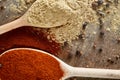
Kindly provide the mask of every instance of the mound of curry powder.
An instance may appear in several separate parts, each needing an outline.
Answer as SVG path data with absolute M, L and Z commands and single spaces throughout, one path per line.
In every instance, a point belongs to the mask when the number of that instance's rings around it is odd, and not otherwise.
M 25 26 L 25 27 L 18 28 L 8 32 L 4 34 L 0 35 L 0 54 L 5 51 L 12 48 L 18 48 L 23 47 L 21 48 L 25 47 L 32 48 L 40 49 L 53 54 L 56 55 L 57 55 L 60 50 L 60 44 L 55 42 L 56 41 L 51 41 L 47 39 L 47 34 L 46 34 L 41 30 L 33 29 L 33 27 L 29 27 Z

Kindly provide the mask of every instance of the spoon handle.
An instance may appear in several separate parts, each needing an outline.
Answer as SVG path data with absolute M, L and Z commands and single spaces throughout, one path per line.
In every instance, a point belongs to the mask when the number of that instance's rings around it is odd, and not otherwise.
M 115 79 L 120 79 L 120 70 L 106 69 L 102 69 L 88 68 L 81 68 L 73 67 L 71 70 L 71 74 L 69 75 L 73 76 L 86 77 L 100 78 L 104 78 Z
M 9 31 L 20 27 L 24 25 L 22 19 L 20 18 L 16 20 L 9 23 L 5 24 L 1 26 L 0 27 L 0 35 Z

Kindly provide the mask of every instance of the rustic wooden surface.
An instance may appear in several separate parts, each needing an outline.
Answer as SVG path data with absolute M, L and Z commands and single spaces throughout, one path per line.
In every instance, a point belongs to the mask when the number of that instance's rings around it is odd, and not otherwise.
M 93 25 L 89 24 L 86 29 L 85 32 L 85 40 L 82 40 L 81 37 L 77 40 L 74 40 L 70 46 L 67 42 L 62 47 L 62 55 L 61 53 L 58 57 L 70 65 L 80 67 L 100 68 L 115 69 L 120 69 L 120 40 L 119 42 L 120 34 L 120 26 L 119 29 L 116 31 L 109 31 L 104 29 L 99 29 L 99 25 Z M 12 3 L 17 4 L 13 2 L 15 1 L 13 0 L 4 0 L 0 1 L 0 25 L 1 25 L 16 19 L 17 18 L 23 15 L 27 9 L 25 9 L 22 13 L 18 14 L 14 12 L 12 12 L 8 9 L 10 8 L 9 5 L 10 4 Z M 104 79 L 100 79 L 84 78 L 72 78 L 69 80 L 102 80 Z M 103 27 L 113 27 L 109 24 L 109 18 L 107 18 L 108 20 L 107 19 L 104 23 L 105 26 Z M 105 80 L 109 80 L 111 79 L 107 79 Z M 32 4 L 28 5 L 29 6 Z M 5 7 L 2 7 L 3 6 Z

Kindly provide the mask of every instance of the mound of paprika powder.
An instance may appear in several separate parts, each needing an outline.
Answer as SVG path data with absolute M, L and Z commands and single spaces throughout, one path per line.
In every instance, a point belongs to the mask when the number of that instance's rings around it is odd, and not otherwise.
M 4 55 L 0 56 L 0 62 L 2 65 L 2 67 L 0 67 L 0 76 L 1 80 L 60 80 L 60 79 L 63 75 L 63 71 L 61 70 L 60 65 L 58 61 L 52 57 L 46 54 L 39 52 L 31 50 L 19 49 L 21 50 L 16 50 L 10 51 L 5 53 Z
M 24 47 L 31 48 L 40 49 L 53 54 L 56 55 L 57 55 L 60 50 L 60 44 L 54 41 L 51 42 L 51 41 L 47 39 L 47 34 L 45 33 L 41 30 L 33 29 L 33 27 L 30 27 L 26 26 L 24 27 L 18 28 L 14 30 L 8 32 L 4 34 L 0 35 L 0 54 L 5 51 L 12 48 L 17 48 Z

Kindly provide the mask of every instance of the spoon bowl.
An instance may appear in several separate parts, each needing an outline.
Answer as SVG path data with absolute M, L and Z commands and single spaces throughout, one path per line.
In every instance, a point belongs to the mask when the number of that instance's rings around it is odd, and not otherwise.
M 28 10 L 23 16 L 17 19 L 16 20 L 1 26 L 0 27 L 0 34 L 2 34 L 11 30 L 24 26 L 30 26 L 42 28 L 48 28 L 57 27 L 63 25 L 65 25 L 70 18 L 73 13 L 74 13 L 71 9 L 65 2 L 64 0 L 54 0 L 53 2 L 46 0 L 36 0 Z
M 10 51 L 19 50 L 29 50 L 36 51 L 41 53 L 46 54 L 57 60 L 60 64 L 60 67 L 64 73 L 64 74 L 61 78 L 60 80 L 64 80 L 71 77 L 88 77 L 99 78 L 103 78 L 116 79 L 120 79 L 120 70 L 107 69 L 103 69 L 89 68 L 75 67 L 73 67 L 67 64 L 58 58 L 51 54 L 44 51 L 30 48 L 13 48 L 15 49 L 11 49 L 6 51 L 0 55 L 0 57 L 6 53 Z

